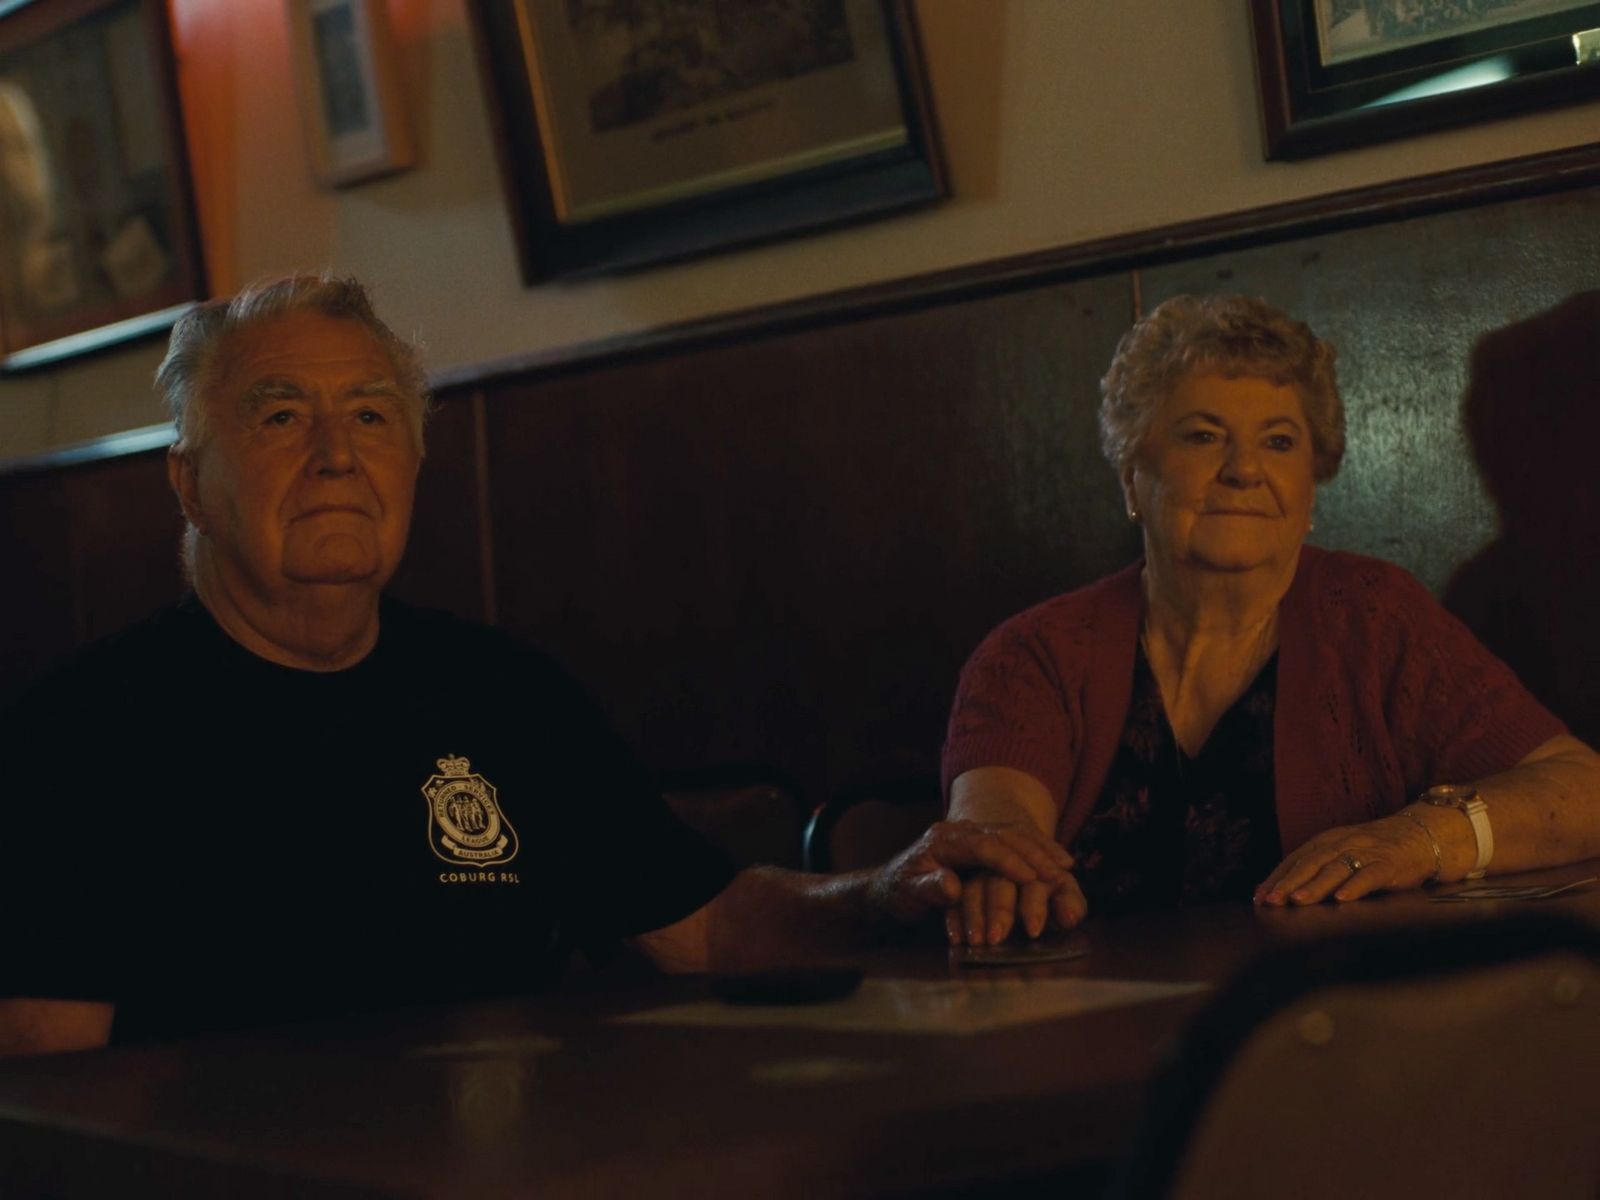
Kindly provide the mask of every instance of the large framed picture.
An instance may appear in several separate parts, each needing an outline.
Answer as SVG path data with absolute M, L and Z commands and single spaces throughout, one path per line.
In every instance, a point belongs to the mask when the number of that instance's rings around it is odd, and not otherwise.
M 1600 95 L 1600 4 L 1590 0 L 1251 0 L 1267 158 L 1295 158 Z
M 206 290 L 188 173 L 165 0 L 33 0 L 0 8 L 0 159 L 0 364 L 13 371 L 166 327 Z
M 911 14 L 906 0 L 473 0 L 473 14 L 526 282 L 640 266 L 880 214 L 936 200 L 945 190 Z

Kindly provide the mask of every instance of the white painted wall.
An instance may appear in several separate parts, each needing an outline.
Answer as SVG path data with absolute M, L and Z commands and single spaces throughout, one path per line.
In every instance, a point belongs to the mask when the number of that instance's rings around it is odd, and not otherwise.
M 264 274 L 327 266 L 362 276 L 377 288 L 381 310 L 398 328 L 420 335 L 436 368 L 472 363 L 1016 253 L 1064 245 L 1342 189 L 1600 140 L 1600 102 L 1288 164 L 1262 161 L 1247 0 L 918 0 L 917 8 L 954 195 L 938 209 L 615 279 L 525 289 L 520 282 L 462 0 L 390 0 L 423 154 L 418 168 L 393 178 L 331 193 L 312 184 L 299 128 L 288 38 L 281 0 L 172 0 L 205 244 L 217 293 Z M 0 458 L 33 452 L 161 420 L 147 387 L 160 347 L 146 345 L 0 383 Z

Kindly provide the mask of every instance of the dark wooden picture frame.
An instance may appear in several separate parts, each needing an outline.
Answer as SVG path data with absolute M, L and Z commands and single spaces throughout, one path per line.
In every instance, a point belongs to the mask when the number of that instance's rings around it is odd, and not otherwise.
M 167 327 L 207 290 L 190 182 L 166 0 L 30 0 L 0 7 L 0 344 L 6 371 L 33 367 Z
M 1320 0 L 1322 9 L 1337 12 L 1340 22 L 1363 22 L 1357 34 L 1370 43 L 1355 53 L 1336 54 L 1324 43 L 1318 0 L 1250 0 L 1263 116 L 1266 158 L 1292 159 L 1600 96 L 1600 50 L 1578 40 L 1579 33 L 1600 28 L 1600 3 L 1577 3 L 1561 8 L 1561 0 L 1502 0 L 1483 4 L 1483 16 L 1425 17 L 1415 8 L 1403 10 L 1392 0 Z M 1402 20 L 1418 23 L 1411 29 L 1395 26 Z M 1530 15 L 1516 15 L 1522 5 Z
M 661 0 L 622 10 L 601 0 L 472 0 L 471 9 L 525 283 L 636 268 L 880 215 L 938 200 L 946 191 L 912 13 L 907 0 L 825 0 L 780 6 L 813 19 L 792 45 L 771 45 L 768 0 Z M 763 22 L 761 36 L 740 37 L 739 22 Z M 861 105 L 832 102 L 851 87 L 860 92 Z M 620 57 L 615 47 L 628 37 L 633 50 Z

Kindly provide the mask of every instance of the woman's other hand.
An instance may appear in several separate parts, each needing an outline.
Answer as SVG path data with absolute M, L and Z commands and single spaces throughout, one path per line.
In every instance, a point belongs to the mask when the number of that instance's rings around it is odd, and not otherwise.
M 1257 904 L 1316 904 L 1331 895 L 1337 900 L 1355 900 L 1376 891 L 1413 888 L 1436 877 L 1451 883 L 1465 878 L 1477 856 L 1476 834 L 1468 818 L 1450 809 L 1416 803 L 1383 820 L 1323 832 L 1290 854 L 1255 892 Z M 1533 749 L 1515 767 L 1473 783 L 1486 805 L 1495 843 L 1489 870 L 1504 873 L 1551 867 L 1600 856 L 1600 754 L 1569 734 L 1561 734 Z
M 1358 899 L 1379 890 L 1403 890 L 1417 887 L 1435 877 L 1438 863 L 1428 829 L 1418 822 L 1426 820 L 1414 807 L 1373 822 L 1331 829 L 1314 837 L 1288 855 L 1255 891 L 1254 903 L 1275 906 L 1317 904 L 1330 897 L 1340 902 Z

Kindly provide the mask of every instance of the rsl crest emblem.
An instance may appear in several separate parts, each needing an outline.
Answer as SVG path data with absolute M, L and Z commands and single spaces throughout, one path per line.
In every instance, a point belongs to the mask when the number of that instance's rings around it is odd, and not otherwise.
M 517 835 L 499 806 L 495 787 L 481 775 L 471 771 L 471 764 L 465 757 L 447 757 L 436 760 L 440 773 L 430 777 L 421 790 L 429 805 L 429 842 L 437 857 L 457 866 L 486 867 L 507 863 L 516 856 L 519 846 Z

